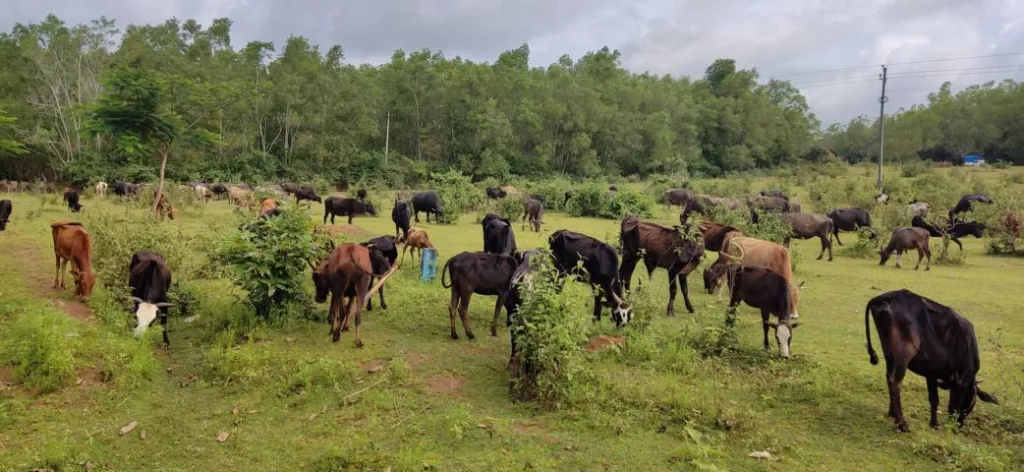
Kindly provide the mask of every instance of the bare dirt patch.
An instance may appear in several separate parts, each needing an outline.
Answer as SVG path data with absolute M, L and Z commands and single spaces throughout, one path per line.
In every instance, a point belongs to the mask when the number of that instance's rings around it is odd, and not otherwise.
M 0 365 L 0 386 L 8 386 L 13 385 L 14 373 L 14 369 L 12 366 L 4 365 Z
M 466 379 L 450 372 L 444 372 L 431 377 L 428 381 L 428 389 L 431 393 L 449 396 L 461 396 L 461 390 L 468 382 Z
M 79 370 L 76 374 L 76 385 L 80 387 L 86 387 L 94 385 L 100 385 L 104 384 L 103 375 L 102 370 L 96 367 L 87 367 Z
M 597 351 L 621 344 L 625 341 L 625 338 L 621 336 L 597 335 L 588 340 L 586 349 L 591 352 Z
M 404 356 L 407 365 L 410 370 L 417 370 L 421 366 L 431 361 L 433 359 L 429 356 L 421 353 L 406 353 Z

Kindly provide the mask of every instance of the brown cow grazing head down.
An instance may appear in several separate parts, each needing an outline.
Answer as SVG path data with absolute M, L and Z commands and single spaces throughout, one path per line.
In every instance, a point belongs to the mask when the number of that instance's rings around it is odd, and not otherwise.
M 76 286 L 75 295 L 86 301 L 91 295 L 95 280 L 91 270 L 91 235 L 77 222 L 59 221 L 51 224 L 56 262 L 56 273 L 54 283 L 54 288 L 66 289 L 66 271 L 67 263 L 71 262 L 73 279 Z
M 920 257 L 914 270 L 918 270 L 921 260 L 927 256 L 927 260 L 926 271 L 930 270 L 930 261 L 931 253 L 928 245 L 930 233 L 926 229 L 914 227 L 905 227 L 894 230 L 887 247 L 879 251 L 880 259 L 879 265 L 884 265 L 892 253 L 896 251 L 896 259 L 895 268 L 901 268 L 900 262 L 903 252 L 916 248 Z
M 740 258 L 730 258 L 731 262 L 724 264 L 716 263 L 705 270 L 705 285 L 709 285 L 709 280 L 716 280 L 723 277 L 727 278 L 730 291 L 730 309 L 735 309 L 742 301 L 750 307 L 761 309 L 762 319 L 764 348 L 769 350 L 768 331 L 774 328 L 781 358 L 789 358 L 793 333 L 798 324 L 790 316 L 791 294 L 789 285 L 785 278 L 770 270 L 756 267 L 741 267 Z M 776 315 L 778 322 L 769 321 L 771 315 Z
M 327 295 L 331 293 L 331 304 L 329 312 L 332 340 L 336 343 L 340 338 L 342 331 L 348 331 L 350 319 L 355 318 L 355 347 L 363 347 L 359 331 L 362 311 L 368 297 L 372 295 L 396 269 L 397 264 L 386 274 L 380 274 L 381 279 L 373 289 L 369 287 L 370 278 L 375 276 L 371 259 L 370 249 L 359 244 L 347 243 L 336 247 L 327 260 L 316 266 L 310 263 L 316 292 L 315 299 L 319 303 L 326 301 Z M 345 302 L 346 293 L 353 287 L 356 299 Z
M 278 206 L 276 200 L 269 197 L 262 200 L 260 204 L 258 213 L 259 217 L 264 219 L 268 217 L 278 215 L 279 213 Z
M 865 328 L 870 364 L 877 364 L 879 359 L 871 344 L 870 319 L 874 320 L 886 363 L 886 376 L 889 393 L 888 417 L 893 418 L 900 431 L 910 432 L 901 407 L 901 383 L 907 370 L 925 377 L 929 394 L 931 427 L 938 428 L 937 408 L 939 400 L 938 389 L 950 390 L 948 415 L 956 415 L 960 427 L 972 412 L 978 398 L 985 402 L 999 404 L 996 398 L 978 387 L 977 373 L 980 368 L 980 358 L 976 336 L 972 323 L 952 309 L 937 302 L 904 289 L 881 294 L 868 302 L 865 311 Z

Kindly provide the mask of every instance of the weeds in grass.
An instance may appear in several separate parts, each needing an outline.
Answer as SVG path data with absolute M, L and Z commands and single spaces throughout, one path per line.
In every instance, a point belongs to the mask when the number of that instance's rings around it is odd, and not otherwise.
M 158 325 L 146 331 L 144 335 L 138 338 L 114 337 L 108 337 L 102 351 L 103 355 L 101 366 L 101 373 L 105 382 L 116 382 L 119 387 L 128 388 L 137 388 L 147 381 L 153 380 L 161 371 L 161 364 L 153 353 L 154 347 L 162 343 L 161 327 Z
M 48 310 L 33 310 L 25 313 L 15 319 L 5 334 L 3 344 L 5 348 L 0 354 L 4 362 L 15 367 L 14 380 L 22 383 L 27 387 L 45 393 L 54 391 L 68 385 L 74 377 L 76 363 L 74 355 L 75 338 L 70 336 L 69 321 L 63 314 Z
M 862 227 L 856 233 L 856 238 L 852 244 L 848 243 L 842 247 L 837 251 L 838 255 L 844 257 L 863 259 L 870 259 L 878 256 L 878 250 L 879 238 L 873 234 L 871 229 Z

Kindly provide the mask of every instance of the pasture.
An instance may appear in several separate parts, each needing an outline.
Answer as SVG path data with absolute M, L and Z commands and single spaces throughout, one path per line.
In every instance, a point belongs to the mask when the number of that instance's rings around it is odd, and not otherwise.
M 818 240 L 793 240 L 797 280 L 804 282 L 790 360 L 778 359 L 776 346 L 763 351 L 758 312 L 742 305 L 738 318 L 739 349 L 716 350 L 728 300 L 704 293 L 700 272 L 715 259 L 711 253 L 688 280 L 696 314 L 688 314 L 679 295 L 674 318 L 665 317 L 666 272 L 658 269 L 643 289 L 633 303 L 643 322 L 617 330 L 606 315 L 600 324 L 590 324 L 590 288 L 570 281 L 562 295 L 570 299 L 588 336 L 624 336 L 623 345 L 585 352 L 586 377 L 572 384 L 574 403 L 554 411 L 508 398 L 509 330 L 500 322 L 497 338 L 487 335 L 495 298 L 475 295 L 469 311 L 477 339 L 450 340 L 446 303 L 451 295 L 436 281 L 421 285 L 418 266 L 408 259 L 385 287 L 389 309 L 363 312 L 363 349 L 354 349 L 350 332 L 331 343 L 323 304 L 305 318 L 258 324 L 221 268 L 202 255 L 252 214 L 240 215 L 224 201 L 180 206 L 179 221 L 154 222 L 143 205 L 126 206 L 93 197 L 83 198 L 84 214 L 70 214 L 55 196 L 13 195 L 12 223 L 0 235 L 0 362 L 0 470 L 117 470 L 858 470 L 1022 470 L 1024 463 L 1024 327 L 1019 312 L 1024 303 L 1024 259 L 987 255 L 985 239 L 964 238 L 966 257 L 957 263 L 933 263 L 930 272 L 912 270 L 913 253 L 900 269 L 878 266 L 878 257 L 849 258 L 837 244 L 834 262 L 814 261 L 820 249 Z M 903 383 L 903 407 L 913 432 L 899 435 L 886 418 L 885 365 L 870 366 L 864 340 L 864 306 L 875 295 L 903 287 L 951 306 L 974 323 L 980 347 L 984 388 L 998 397 L 1002 405 L 980 404 L 961 430 L 951 420 L 938 430 L 929 429 L 925 380 L 911 373 Z M 172 308 L 169 351 L 160 347 L 158 329 L 141 340 L 131 338 L 127 313 L 106 289 L 96 290 L 88 308 L 72 299 L 72 290 L 54 291 L 50 222 L 63 219 L 79 220 L 98 239 L 100 226 L 122 232 L 168 230 L 189 270 L 171 267 L 193 301 L 188 322 Z M 569 217 L 565 213 L 547 212 L 541 234 L 514 228 L 520 250 L 546 246 L 550 232 L 565 227 L 617 245 L 619 220 Z M 482 250 L 478 211 L 464 215 L 455 226 L 421 222 L 439 251 L 438 266 L 459 252 Z M 353 243 L 393 232 L 390 193 L 377 192 L 379 217 L 359 217 L 344 232 Z M 53 386 L 19 384 L 15 364 L 27 356 L 59 373 Z M 847 180 L 869 187 L 874 175 L 857 168 L 831 180 L 840 193 Z M 810 201 L 811 183 L 788 178 L 784 184 L 800 202 Z M 970 177 L 981 185 L 1003 185 L 1009 172 L 992 170 Z M 676 224 L 678 210 L 654 206 L 655 222 Z M 749 182 L 756 190 L 783 183 L 776 177 Z M 320 223 L 323 206 L 313 203 L 310 218 Z M 770 460 L 748 457 L 753 451 L 768 451 Z M 944 411 L 949 392 L 941 392 L 940 412 Z M 804 202 L 803 211 L 828 211 Z M 118 431 L 133 421 L 137 425 L 122 436 Z M 847 247 L 858 238 L 844 233 Z

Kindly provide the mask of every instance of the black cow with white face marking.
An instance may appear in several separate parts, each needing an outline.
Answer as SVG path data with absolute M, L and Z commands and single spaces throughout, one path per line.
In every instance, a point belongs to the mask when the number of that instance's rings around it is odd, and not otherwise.
M 937 415 L 939 388 L 951 391 L 947 414 L 956 416 L 960 427 L 973 410 L 978 398 L 985 402 L 998 404 L 997 399 L 979 388 L 977 376 L 980 366 L 978 343 L 972 323 L 949 307 L 904 289 L 881 294 L 868 302 L 865 311 L 865 327 L 870 364 L 878 365 L 879 359 L 871 344 L 870 319 L 874 320 L 886 363 L 886 377 L 889 394 L 888 417 L 893 418 L 900 431 L 909 432 L 909 428 L 903 415 L 901 403 L 901 383 L 908 369 L 926 378 L 931 414 L 930 425 L 934 428 L 939 426 Z
M 555 261 L 555 266 L 563 279 L 571 274 L 579 281 L 601 288 L 601 293 L 595 295 L 593 321 L 600 321 L 602 309 L 601 299 L 604 295 L 606 305 L 612 308 L 612 318 L 618 326 L 626 325 L 631 319 L 631 308 L 623 299 L 623 287 L 618 272 L 618 258 L 614 249 L 609 245 L 589 236 L 567 230 L 558 230 L 549 237 L 549 247 Z M 582 263 L 583 272 L 577 270 L 577 263 Z
M 171 283 L 172 273 L 161 254 L 148 251 L 141 251 L 134 254 L 129 266 L 129 288 L 135 307 L 136 324 L 135 336 L 143 334 L 158 318 L 163 329 L 163 340 L 166 345 L 170 345 L 166 327 L 168 307 L 172 306 L 168 301 L 167 296 Z

